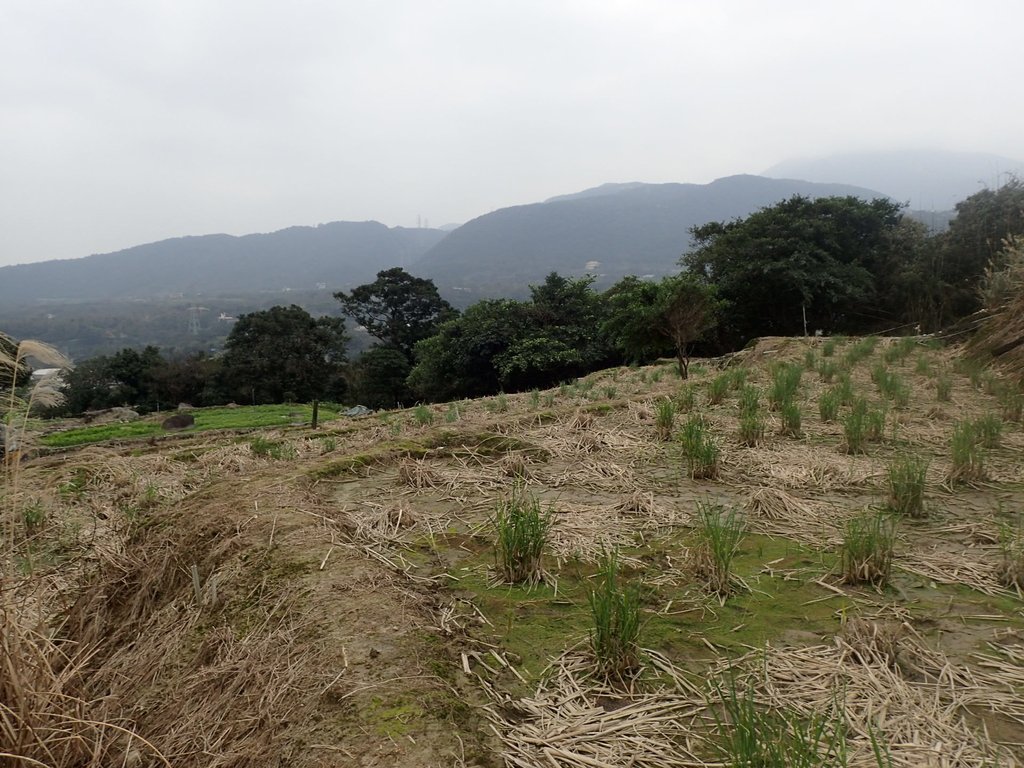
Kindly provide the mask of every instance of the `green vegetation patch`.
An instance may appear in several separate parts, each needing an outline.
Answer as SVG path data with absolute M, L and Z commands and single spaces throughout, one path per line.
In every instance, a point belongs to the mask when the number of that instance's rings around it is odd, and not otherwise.
M 312 417 L 312 407 L 308 405 L 287 405 L 242 406 L 234 408 L 222 407 L 199 409 L 191 412 L 195 419 L 195 426 L 184 431 L 191 432 L 234 429 L 251 429 L 286 426 L 298 423 L 308 424 Z M 90 426 L 58 432 L 44 436 L 39 440 L 43 445 L 56 448 L 71 447 L 113 440 L 135 439 L 170 433 L 165 432 L 161 426 L 162 420 L 171 414 L 161 414 L 142 421 Z M 338 414 L 336 410 L 320 405 L 320 420 L 335 419 Z

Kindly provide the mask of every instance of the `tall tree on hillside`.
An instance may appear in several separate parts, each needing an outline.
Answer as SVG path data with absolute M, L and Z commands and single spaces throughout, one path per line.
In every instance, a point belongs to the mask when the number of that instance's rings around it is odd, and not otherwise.
M 323 317 L 315 319 L 298 305 L 288 307 L 276 306 L 268 310 L 242 315 L 234 325 L 226 341 L 221 371 L 226 391 L 234 398 L 243 402 L 278 403 L 288 400 L 306 401 L 327 396 L 338 396 L 342 384 L 341 371 L 346 359 L 346 345 L 348 338 L 341 318 Z
M 949 231 L 942 236 L 941 261 L 938 265 L 940 275 L 947 288 L 951 320 L 974 312 L 981 307 L 977 289 L 986 270 L 992 262 L 998 270 L 999 260 L 1007 239 L 1014 235 L 1024 235 L 1024 182 L 1012 176 L 1007 183 L 997 189 L 984 189 L 956 204 L 957 216 L 951 221 Z
M 374 282 L 356 287 L 349 293 L 337 292 L 333 295 L 341 303 L 343 311 L 382 343 L 400 351 L 411 362 L 415 343 L 432 335 L 440 324 L 456 316 L 456 311 L 440 295 L 432 280 L 414 277 L 398 267 L 379 272 Z
M 719 288 L 720 296 L 730 303 L 727 331 L 735 343 L 764 334 L 795 335 L 803 332 L 805 321 L 809 329 L 822 328 L 831 331 L 860 331 L 887 320 L 879 314 L 877 278 L 888 262 L 893 242 L 892 232 L 900 225 L 900 206 L 884 198 L 869 202 L 853 197 L 808 198 L 798 196 L 763 209 L 740 221 L 711 223 L 691 229 L 696 248 L 682 259 L 691 270 Z
M 675 355 L 681 378 L 687 378 L 692 346 L 716 326 L 722 307 L 715 288 L 691 273 L 663 278 L 660 282 L 646 281 L 632 276 L 623 279 L 605 294 L 609 307 L 608 318 L 601 329 L 611 343 L 629 362 L 643 362 L 665 354 Z

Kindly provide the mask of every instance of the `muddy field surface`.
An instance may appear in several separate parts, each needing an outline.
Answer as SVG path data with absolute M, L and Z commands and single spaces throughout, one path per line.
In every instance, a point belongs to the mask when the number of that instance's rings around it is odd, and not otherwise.
M 845 757 L 821 765 L 967 766 L 1020 765 L 1024 759 L 1024 601 L 1012 568 L 1024 554 L 1024 433 L 1002 377 L 924 340 L 763 339 L 729 359 L 696 362 L 686 383 L 668 365 L 607 370 L 553 390 L 431 406 L 242 436 L 198 435 L 61 452 L 26 463 L 3 497 L 16 565 L 4 580 L 5 651 L 31 683 L 33 648 L 42 647 L 49 669 L 66 676 L 63 703 L 24 696 L 39 731 L 58 729 L 101 765 L 246 766 L 708 766 L 729 764 L 725 698 L 735 695 L 779 723 L 819 723 L 821 741 L 841 739 Z M 609 552 L 617 553 L 619 583 L 640 597 L 639 650 L 627 676 L 611 679 L 593 654 L 591 597 Z M 503 583 L 495 543 L 497 510 L 515 499 L 536 499 L 549 524 L 538 584 Z M 882 519 L 894 538 L 888 578 L 854 584 L 844 554 L 851 524 Z M 701 522 L 710 512 L 735 520 L 742 532 L 724 583 L 709 576 Z M 926 462 L 923 512 L 891 515 L 890 468 L 907 455 Z M 793 398 L 800 418 L 770 405 L 782 364 L 804 368 Z M 952 452 L 953 433 L 964 421 L 989 424 L 968 468 Z M 684 436 L 696 423 L 718 451 L 713 469 L 693 471 Z M 876 420 L 874 434 L 852 449 L 846 421 L 860 397 Z M 764 433 L 754 440 L 742 430 L 739 401 L 756 389 Z M 0 750 L 62 765 L 28 737 Z M 834 420 L 824 418 L 821 398 L 847 386 Z M 666 401 L 674 403 L 674 423 L 665 428 Z

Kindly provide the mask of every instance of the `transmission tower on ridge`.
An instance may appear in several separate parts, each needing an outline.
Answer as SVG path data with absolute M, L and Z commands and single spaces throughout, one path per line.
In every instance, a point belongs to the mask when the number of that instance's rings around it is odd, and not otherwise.
M 200 319 L 200 312 L 210 311 L 207 307 L 194 306 L 188 307 L 188 331 L 190 335 L 197 336 L 201 330 Z

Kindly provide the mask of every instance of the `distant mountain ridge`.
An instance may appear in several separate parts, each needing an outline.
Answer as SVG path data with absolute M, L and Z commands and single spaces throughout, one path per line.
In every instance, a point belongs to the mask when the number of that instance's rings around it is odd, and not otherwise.
M 690 245 L 689 227 L 709 222 L 739 218 L 797 194 L 812 197 L 851 195 L 868 199 L 886 196 L 878 192 L 857 186 L 771 179 L 747 174 L 719 179 L 708 184 L 608 184 L 578 193 L 551 198 L 545 202 L 501 209 L 469 221 L 431 249 L 412 268 L 416 274 L 433 279 L 443 293 L 462 290 L 478 295 L 519 295 L 553 270 L 567 276 L 597 275 L 597 287 L 607 286 L 628 274 L 661 276 L 679 271 L 678 261 Z
M 311 227 L 293 227 L 275 232 L 237 237 L 223 234 L 176 238 L 83 258 L 0 267 L 0 303 L 7 305 L 41 300 L 68 301 L 107 299 L 140 299 L 177 295 L 241 295 L 271 291 L 315 289 L 319 283 L 336 290 L 369 282 L 379 270 L 394 266 L 409 266 L 448 233 L 432 229 L 389 228 L 379 222 L 337 222 Z
M 463 224 L 438 229 L 389 227 L 377 222 L 341 222 L 241 236 L 215 235 L 176 238 L 78 259 L 0 267 L 0 306 L 16 306 L 28 303 L 151 299 L 180 296 L 233 296 L 315 290 L 344 290 L 372 280 L 377 272 L 397 265 L 435 281 L 442 293 L 459 306 L 485 296 L 521 296 L 553 270 L 568 276 L 595 275 L 597 288 L 607 287 L 627 274 L 660 276 L 678 271 L 678 260 L 690 247 L 689 228 L 709 222 L 736 219 L 797 194 L 812 197 L 851 195 L 867 199 L 887 196 L 901 202 L 900 192 L 875 186 L 737 174 L 705 184 L 624 182 L 609 183 L 532 204 L 498 209 Z M 950 213 L 934 209 L 907 213 L 936 229 L 944 228 Z M 828 167 L 801 166 L 796 162 L 773 167 L 780 171 L 832 174 Z M 938 164 L 943 156 L 917 155 L 930 158 Z
M 946 211 L 954 209 L 955 204 L 986 187 L 996 188 L 1005 182 L 1008 174 L 1024 175 L 1024 161 L 989 153 L 930 150 L 895 150 L 889 151 L 842 153 L 814 158 L 786 160 L 765 170 L 762 175 L 773 178 L 802 179 L 818 182 L 841 182 L 877 189 L 898 202 L 910 204 L 910 208 L 925 211 Z

